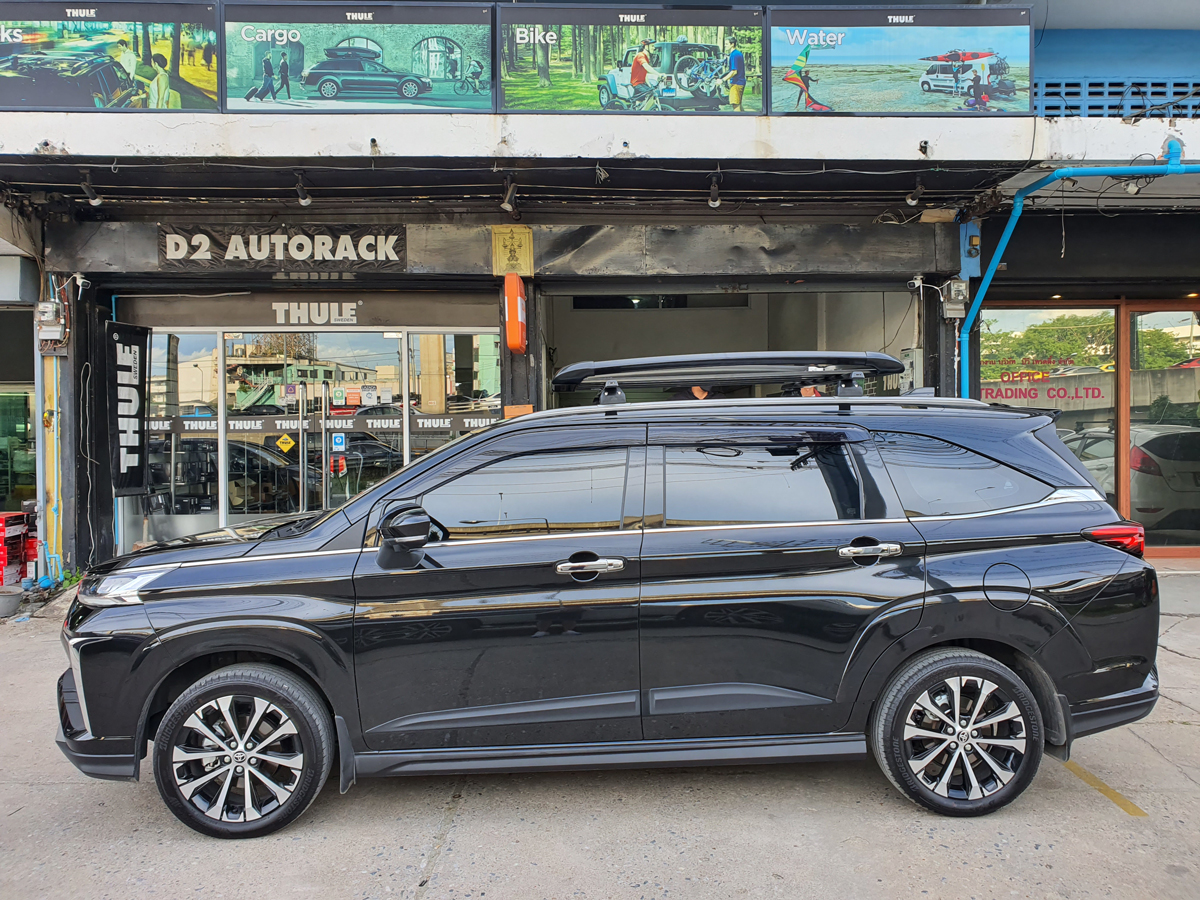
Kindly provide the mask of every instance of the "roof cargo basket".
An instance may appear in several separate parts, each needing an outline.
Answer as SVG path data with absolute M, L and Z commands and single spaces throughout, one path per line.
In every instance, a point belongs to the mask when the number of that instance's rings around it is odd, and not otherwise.
M 696 385 L 740 386 L 766 384 L 782 384 L 784 396 L 798 396 L 801 388 L 837 385 L 839 396 L 863 396 L 856 381 L 865 377 L 900 374 L 905 370 L 902 362 L 886 354 L 870 352 L 799 351 L 785 352 L 762 352 L 698 354 L 573 363 L 563 368 L 551 379 L 555 391 L 593 390 L 602 392 L 602 404 L 624 402 L 624 390 L 631 388 L 684 388 Z

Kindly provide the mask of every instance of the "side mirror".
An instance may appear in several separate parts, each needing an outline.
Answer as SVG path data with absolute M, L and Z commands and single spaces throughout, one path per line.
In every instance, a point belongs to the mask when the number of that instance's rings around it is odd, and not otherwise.
M 385 516 L 379 526 L 381 540 L 377 558 L 378 565 L 384 569 L 413 568 L 420 564 L 424 556 L 424 547 L 429 541 L 432 524 L 428 515 L 421 507 L 407 507 L 392 511 Z

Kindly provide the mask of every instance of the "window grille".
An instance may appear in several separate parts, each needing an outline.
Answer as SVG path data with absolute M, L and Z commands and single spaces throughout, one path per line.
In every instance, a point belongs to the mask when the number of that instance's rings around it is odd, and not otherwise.
M 1158 118 L 1191 118 L 1200 113 L 1200 80 L 1184 78 L 1174 79 L 1113 79 L 1098 77 L 1082 77 L 1075 79 L 1035 78 L 1033 85 L 1034 110 L 1039 116 L 1128 117 L 1135 115 Z

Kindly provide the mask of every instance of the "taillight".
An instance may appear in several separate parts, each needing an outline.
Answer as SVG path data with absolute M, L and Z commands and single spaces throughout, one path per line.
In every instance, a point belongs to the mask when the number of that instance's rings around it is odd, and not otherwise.
M 1140 472 L 1144 474 L 1162 477 L 1162 472 L 1156 461 L 1140 447 L 1133 445 L 1130 452 L 1130 466 L 1133 471 Z
M 1081 534 L 1086 539 L 1127 552 L 1138 557 L 1143 557 L 1145 546 L 1145 531 L 1143 526 L 1133 522 L 1124 521 L 1118 523 L 1093 527 L 1082 530 Z

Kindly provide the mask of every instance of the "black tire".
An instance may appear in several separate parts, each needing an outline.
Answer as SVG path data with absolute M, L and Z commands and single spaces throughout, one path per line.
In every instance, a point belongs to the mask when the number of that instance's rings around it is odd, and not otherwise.
M 1034 779 L 1042 756 L 1044 737 L 1042 717 L 1033 693 L 1016 673 L 998 661 L 979 652 L 960 648 L 945 648 L 922 653 L 903 665 L 885 687 L 872 715 L 869 738 L 876 760 L 894 786 L 917 804 L 944 815 L 961 817 L 985 815 L 1015 800 Z M 957 715 L 957 733 L 949 727 L 946 712 Z M 971 727 L 982 712 L 979 722 L 996 721 L 980 730 Z M 956 682 L 960 701 L 953 696 Z
M 686 55 L 681 57 L 677 60 L 672 68 L 672 73 L 679 85 L 685 89 L 689 89 L 689 81 L 687 75 L 693 67 L 699 64 L 699 60 L 694 56 L 690 55 Z
M 617 97 L 613 97 L 602 107 L 606 111 L 626 111 L 630 108 L 627 102 Z
M 660 110 L 662 112 L 674 113 L 678 111 L 675 107 L 669 104 L 659 102 Z
M 417 98 L 421 91 L 419 83 L 412 80 L 405 80 L 400 83 L 398 87 L 398 93 L 402 98 L 410 100 Z
M 609 104 L 615 97 L 606 85 L 603 85 L 598 88 L 598 99 L 601 109 L 607 109 Z
M 471 89 L 469 84 L 464 80 L 454 82 L 454 91 L 456 95 L 462 95 L 468 93 Z
M 339 85 L 334 79 L 327 79 L 319 83 L 317 90 L 319 95 L 324 99 L 334 99 L 340 94 L 341 90 Z
M 334 732 L 325 704 L 313 688 L 289 671 L 270 665 L 235 665 L 212 672 L 184 691 L 170 708 L 159 726 L 153 749 L 153 770 L 161 797 L 175 816 L 194 830 L 216 838 L 251 838 L 276 832 L 300 816 L 318 795 L 329 773 L 334 755 Z M 208 815 L 220 803 L 216 816 Z
M 923 92 L 932 92 L 932 87 L 930 83 L 925 81 L 920 82 L 920 87 Z

